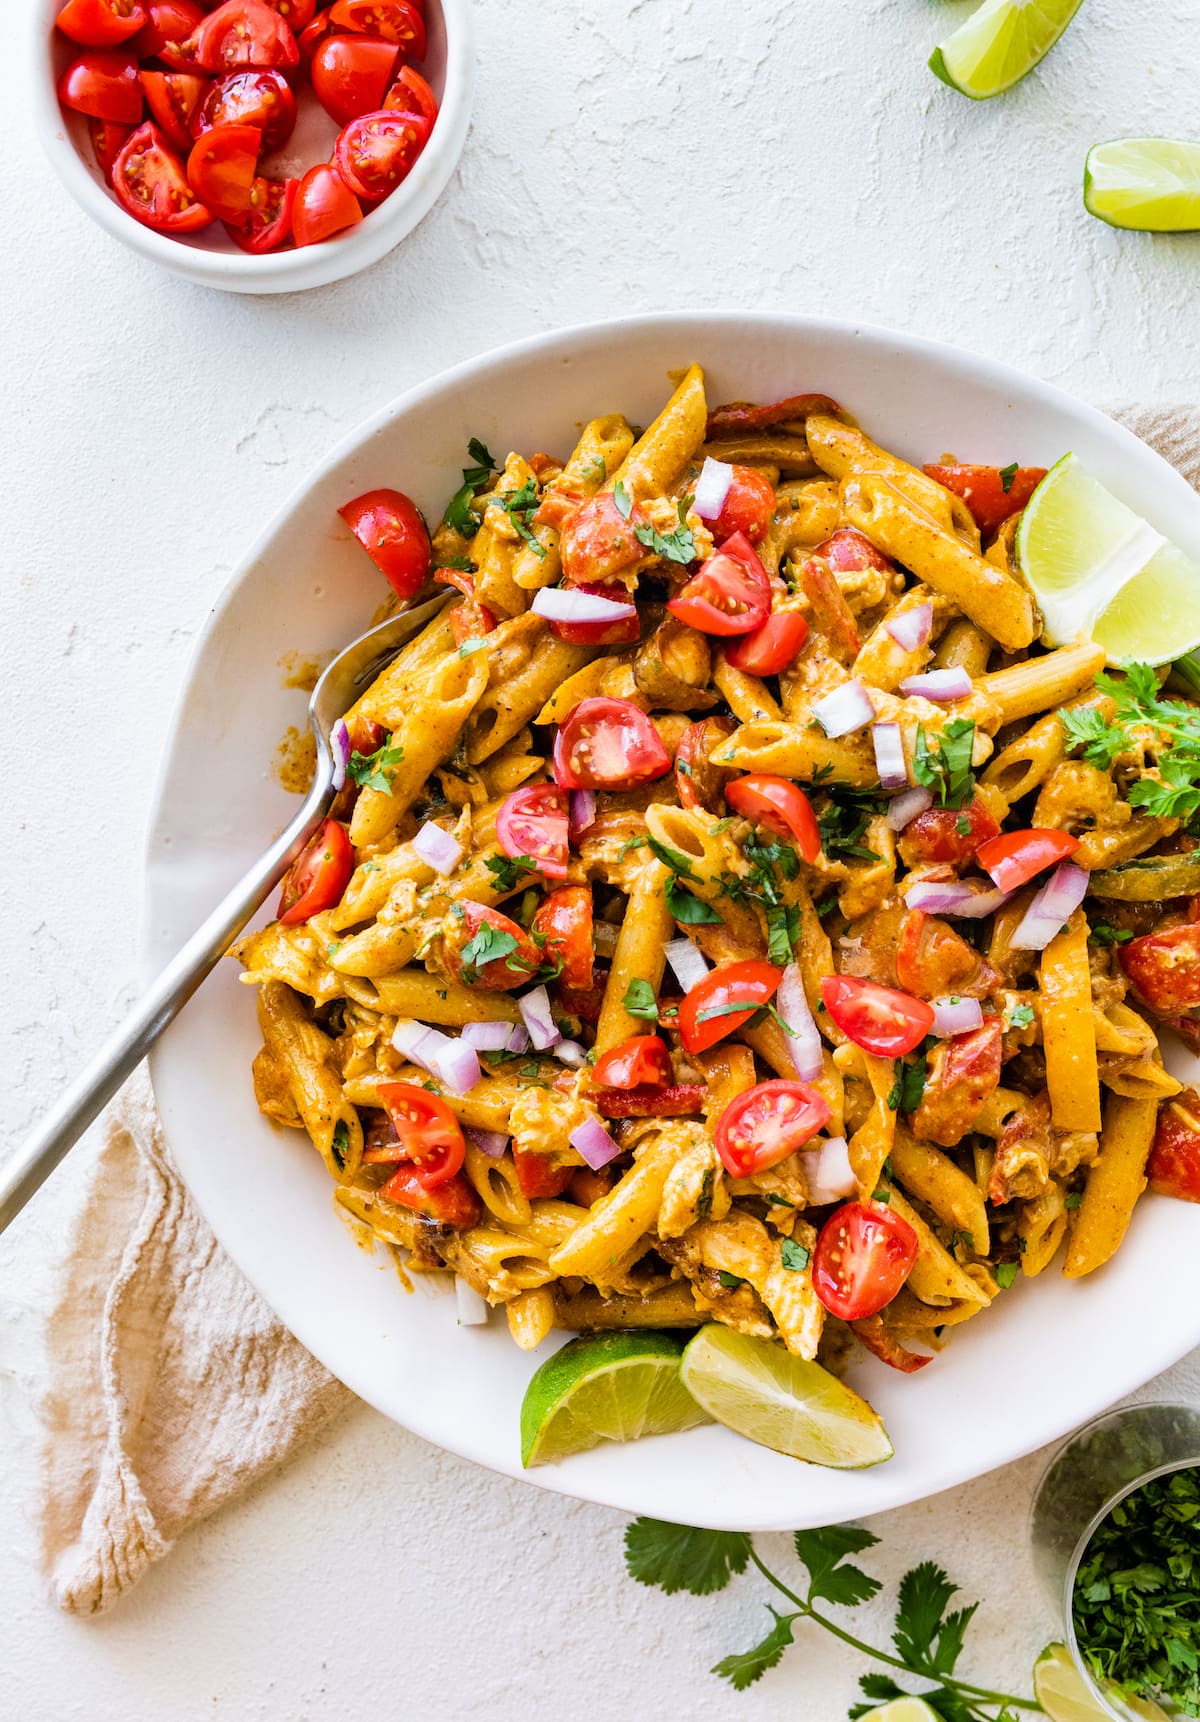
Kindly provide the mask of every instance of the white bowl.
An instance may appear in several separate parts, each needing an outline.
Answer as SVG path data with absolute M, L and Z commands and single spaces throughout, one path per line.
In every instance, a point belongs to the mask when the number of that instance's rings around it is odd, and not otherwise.
M 468 0 L 427 0 L 428 52 L 421 66 L 439 101 L 439 115 L 428 142 L 411 173 L 387 199 L 351 229 L 320 244 L 258 256 L 241 252 L 218 221 L 195 235 L 176 237 L 158 233 L 140 223 L 120 206 L 95 164 L 85 116 L 61 108 L 56 95 L 57 79 L 78 50 L 53 25 L 63 0 L 36 0 L 30 8 L 33 106 L 42 145 L 61 181 L 82 208 L 108 232 L 146 258 L 198 284 L 243 294 L 280 293 L 316 287 L 350 276 L 378 261 L 414 229 L 440 196 L 459 161 L 468 130 L 474 72 Z M 295 174 L 328 158 L 338 129 L 307 88 L 301 97 L 299 122 L 287 146 L 274 157 L 282 171 Z
M 1051 464 L 1069 448 L 1153 523 L 1200 557 L 1200 500 L 1173 468 L 1105 416 L 1009 369 L 926 341 L 846 324 L 777 315 L 695 315 L 636 318 L 537 339 L 461 366 L 407 394 L 344 440 L 268 526 L 225 591 L 198 650 L 167 754 L 149 850 L 144 965 L 155 972 L 295 807 L 267 770 L 280 734 L 304 721 L 304 695 L 281 687 L 280 657 L 331 651 L 367 624 L 382 584 L 336 515 L 336 506 L 372 485 L 400 485 L 434 516 L 457 485 L 469 435 L 480 435 L 500 458 L 510 449 L 568 452 L 582 420 L 612 409 L 647 423 L 668 392 L 667 372 L 696 359 L 707 369 L 711 399 L 771 399 L 811 388 L 840 398 L 882 442 L 919 461 L 952 449 L 965 459 Z M 1200 1343 L 1200 1209 L 1154 1196 L 1143 1201 L 1114 1263 L 1079 1284 L 1052 1271 L 1001 1296 L 996 1307 L 958 1331 L 931 1367 L 907 1378 L 864 1356 L 851 1377 L 881 1411 L 897 1449 L 893 1460 L 864 1472 L 836 1472 L 803 1466 L 714 1427 L 597 1451 L 527 1474 L 539 1486 L 675 1521 L 741 1528 L 795 1527 L 848 1519 L 932 1494 L 1057 1438 Z M 335 1214 L 328 1174 L 302 1134 L 275 1129 L 255 1109 L 249 1066 L 258 1045 L 253 996 L 231 961 L 207 982 L 153 1055 L 152 1075 L 167 1132 L 184 1177 L 230 1253 L 300 1340 L 363 1398 L 430 1441 L 519 1477 L 518 1410 L 529 1375 L 562 1335 L 531 1357 L 513 1346 L 499 1314 L 486 1329 L 456 1327 L 453 1296 L 427 1284 L 406 1295 L 391 1265 L 362 1253 Z

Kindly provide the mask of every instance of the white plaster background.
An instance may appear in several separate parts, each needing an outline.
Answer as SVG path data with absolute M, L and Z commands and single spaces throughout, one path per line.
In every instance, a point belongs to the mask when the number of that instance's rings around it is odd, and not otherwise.
M 1200 399 L 1200 239 L 1121 236 L 1085 216 L 1079 196 L 1086 145 L 1125 132 L 1197 135 L 1200 0 L 1089 0 L 1053 57 L 1008 98 L 975 106 L 940 86 L 923 67 L 931 42 L 968 7 L 942 0 L 597 0 L 589 6 L 478 1 L 478 105 L 461 167 L 440 205 L 403 248 L 357 279 L 295 298 L 235 299 L 168 278 L 100 234 L 61 192 L 33 143 L 20 87 L 0 107 L 4 263 L 0 275 L 0 691 L 7 814 L 0 866 L 6 956 L 0 1022 L 0 1089 L 14 1134 L 26 1127 L 130 999 L 145 815 L 160 744 L 197 628 L 241 550 L 337 435 L 412 382 L 503 340 L 635 308 L 762 306 L 846 314 L 948 339 L 1013 362 L 1097 401 Z M 631 1714 L 840 1722 L 859 1671 L 848 1652 L 808 1636 L 762 1684 L 739 1698 L 705 1672 L 718 1656 L 753 1641 L 761 1623 L 756 1582 L 704 1602 L 649 1593 L 622 1577 L 620 1517 L 489 1476 L 359 1409 L 256 1496 L 197 1531 L 111 1616 L 90 1624 L 60 1618 L 46 1604 L 35 1562 L 30 1397 L 36 1383 L 36 1325 L 69 1194 L 69 1167 L 0 1246 L 1 1713 L 27 1722 L 356 1721 L 376 1717 L 614 1722 Z M 882 1573 L 937 1556 L 983 1605 L 968 1657 L 978 1679 L 1020 1690 L 1052 1624 L 1032 1590 L 1023 1530 L 1035 1460 L 879 1521 Z M 1013 1382 L 1014 1402 L 1054 1383 Z M 889 1625 L 881 1608 L 861 1612 L 878 1635 Z M 1175 1382 L 1200 1386 L 1198 1358 Z

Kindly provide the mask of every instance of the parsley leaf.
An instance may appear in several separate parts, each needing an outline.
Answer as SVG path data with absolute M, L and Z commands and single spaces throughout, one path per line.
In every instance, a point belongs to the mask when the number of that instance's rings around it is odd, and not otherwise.
M 667 881 L 665 895 L 668 908 L 675 920 L 682 925 L 720 924 L 723 918 L 711 905 L 694 896 L 679 883 L 673 874 Z
M 625 1562 L 630 1575 L 638 1582 L 662 1589 L 668 1596 L 683 1590 L 699 1597 L 724 1589 L 734 1575 L 742 1573 L 748 1564 L 752 1545 L 749 1533 L 706 1530 L 677 1525 L 647 1517 L 638 1517 L 627 1527 L 625 1535 Z
M 353 750 L 347 764 L 347 773 L 360 787 L 369 788 L 384 794 L 390 794 L 392 790 L 392 781 L 396 768 L 405 759 L 403 746 L 392 747 L 390 735 L 373 754 L 365 755 Z
M 537 873 L 537 863 L 528 855 L 512 857 L 500 854 L 485 857 L 484 865 L 492 873 L 497 890 L 510 891 L 516 889 L 527 874 Z
M 974 779 L 971 767 L 974 746 L 975 726 L 971 719 L 957 718 L 949 721 L 935 738 L 939 747 L 931 749 L 925 725 L 918 726 L 914 750 L 913 775 L 919 785 L 935 790 L 943 807 L 961 809 L 974 793 Z
M 444 517 L 445 523 L 465 538 L 473 537 L 478 530 L 480 519 L 471 506 L 478 492 L 486 486 L 490 477 L 497 469 L 495 461 L 484 444 L 478 438 L 471 438 L 468 444 L 468 454 L 475 465 L 462 469 L 463 485 L 454 495 L 447 506 Z
M 796 1615 L 780 1615 L 772 1606 L 766 1605 L 774 1623 L 766 1636 L 750 1650 L 725 1657 L 712 1668 L 711 1672 L 729 1681 L 736 1691 L 743 1691 L 759 1679 L 766 1672 L 778 1664 L 785 1650 L 793 1641 L 792 1623 Z
M 1011 492 L 1012 486 L 1019 469 L 1018 463 L 1014 462 L 998 471 L 1001 482 L 1003 492 L 1006 496 Z
M 801 1271 L 809 1265 L 810 1253 L 808 1249 L 789 1237 L 785 1237 L 781 1242 L 781 1259 L 783 1267 L 791 1271 Z
M 631 1015 L 653 1021 L 658 1020 L 658 1006 L 654 991 L 649 982 L 640 978 L 633 978 L 629 982 L 622 1000 L 623 1007 Z

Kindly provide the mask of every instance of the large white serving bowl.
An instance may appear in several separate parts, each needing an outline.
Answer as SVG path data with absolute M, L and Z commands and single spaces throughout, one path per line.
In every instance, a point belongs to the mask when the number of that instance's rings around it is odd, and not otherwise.
M 633 318 L 535 339 L 456 368 L 405 395 L 344 440 L 265 530 L 224 592 L 198 649 L 167 753 L 150 843 L 143 962 L 149 977 L 295 809 L 269 771 L 281 733 L 304 722 L 305 695 L 282 686 L 281 657 L 331 652 L 370 620 L 382 583 L 335 513 L 338 505 L 373 485 L 398 485 L 435 518 L 458 480 L 471 434 L 494 450 L 567 452 L 585 419 L 613 409 L 645 424 L 665 400 L 669 373 L 695 360 L 706 368 L 711 402 L 825 390 L 849 406 L 875 438 L 918 462 L 952 451 L 964 459 L 1049 464 L 1073 448 L 1105 483 L 1200 558 L 1200 498 L 1157 455 L 1101 414 L 1005 367 L 929 342 L 848 323 L 779 315 L 697 314 Z M 713 1527 L 799 1527 L 851 1518 L 924 1497 L 1024 1454 L 1090 1417 L 1200 1343 L 1200 1210 L 1153 1196 L 1140 1203 L 1127 1240 L 1110 1266 L 1083 1283 L 1066 1282 L 1056 1270 L 1000 1296 L 994 1308 L 955 1334 L 942 1356 L 911 1378 L 864 1357 L 850 1377 L 883 1413 L 896 1457 L 873 1470 L 838 1472 L 798 1464 L 715 1427 L 592 1452 L 527 1474 L 536 1484 L 620 1508 Z M 328 1173 L 302 1134 L 275 1128 L 256 1111 L 249 1067 L 258 1045 L 253 996 L 231 961 L 209 980 L 156 1050 L 151 1069 L 163 1120 L 182 1174 L 225 1247 L 283 1320 L 332 1371 L 380 1411 L 432 1441 L 499 1471 L 519 1476 L 518 1408 L 533 1367 L 566 1337 L 557 1334 L 534 1356 L 516 1350 L 499 1313 L 485 1329 L 456 1326 L 454 1297 L 439 1285 L 406 1294 L 391 1263 L 358 1248 L 335 1211 Z

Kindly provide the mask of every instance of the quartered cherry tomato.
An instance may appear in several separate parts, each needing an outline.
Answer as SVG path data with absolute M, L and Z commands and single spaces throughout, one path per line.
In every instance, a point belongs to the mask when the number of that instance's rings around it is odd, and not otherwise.
M 75 42 L 86 47 L 114 47 L 128 40 L 143 28 L 147 15 L 137 0 L 67 0 L 55 19 L 57 27 Z
M 88 129 L 97 166 L 105 178 L 110 184 L 116 159 L 122 147 L 131 135 L 134 128 L 129 125 L 90 117 L 88 121 Z
M 795 842 L 804 860 L 813 864 L 822 852 L 818 822 L 804 791 L 788 779 L 764 773 L 753 773 L 735 779 L 726 786 L 725 799 L 732 810 L 752 822 L 767 829 L 786 842 Z
M 378 1098 L 387 1112 L 398 1140 L 396 1158 L 409 1162 L 422 1189 L 429 1190 L 447 1182 L 461 1169 L 465 1156 L 465 1140 L 457 1119 L 445 1100 L 435 1093 L 413 1084 L 397 1082 L 379 1085 Z M 378 1151 L 390 1155 L 392 1150 Z
M 223 4 L 205 18 L 196 34 L 196 58 L 204 69 L 218 73 L 244 68 L 292 67 L 298 64 L 299 56 L 295 37 L 281 16 L 262 0 L 225 0 Z
M 638 614 L 612 620 L 576 621 L 550 620 L 548 626 L 556 638 L 572 644 L 626 644 L 640 639 L 641 624 Z M 583 583 L 572 589 L 618 602 L 629 602 L 629 594 L 623 586 L 606 586 L 599 583 Z
M 336 33 L 336 28 L 333 24 L 328 10 L 317 11 L 309 23 L 297 34 L 297 43 L 301 66 L 310 67 L 317 48 L 332 34 Z
M 379 1194 L 386 1200 L 416 1211 L 430 1221 L 453 1230 L 467 1230 L 478 1224 L 483 1214 L 482 1204 L 473 1187 L 461 1172 L 432 1188 L 422 1185 L 416 1166 L 403 1162 L 381 1188 Z
M 130 46 L 141 61 L 156 58 L 173 70 L 195 74 L 202 70 L 196 56 L 196 35 L 204 17 L 204 10 L 193 0 L 152 0 L 144 8 L 147 13 L 147 24 Z
M 998 975 L 978 952 L 944 920 L 917 909 L 906 912 L 896 950 L 896 976 L 901 988 L 919 997 L 932 999 L 951 994 L 984 998 L 1000 983 Z
M 332 22 L 339 27 L 398 44 L 409 58 L 423 60 L 426 52 L 426 33 L 424 21 L 419 9 L 403 0 L 337 0 L 331 10 Z
M 876 1315 L 896 1296 L 916 1261 L 919 1245 L 914 1227 L 885 1204 L 873 1202 L 849 1202 L 838 1208 L 822 1228 L 813 1256 L 812 1283 L 819 1299 L 832 1314 L 845 1321 L 856 1321 Z
M 472 901 L 461 904 L 462 914 L 450 913 L 443 924 L 443 954 L 446 966 L 456 981 L 481 990 L 506 991 L 526 985 L 542 961 L 538 949 L 519 924 L 495 909 Z
M 118 154 L 113 168 L 112 181 L 114 191 L 123 208 L 142 223 L 158 231 L 170 233 L 190 233 L 206 227 L 213 219 L 212 212 L 196 198 L 188 182 L 183 165 L 154 124 L 148 122 L 133 132 Z
M 338 512 L 401 599 L 410 600 L 424 584 L 428 576 L 432 555 L 429 534 L 420 512 L 410 498 L 397 490 L 382 488 L 364 493 L 341 507 Z
M 769 614 L 772 594 L 768 575 L 749 540 L 738 532 L 702 564 L 700 569 L 668 603 L 667 608 L 681 620 L 701 632 L 722 637 L 746 634 L 761 627 Z
M 812 1139 L 829 1121 L 832 1110 L 822 1094 L 805 1082 L 777 1079 L 760 1083 L 736 1097 L 722 1112 L 715 1134 L 715 1147 L 727 1171 L 735 1178 L 748 1178 L 781 1162 Z
M 721 742 L 734 732 L 736 726 L 732 719 L 719 715 L 703 718 L 689 725 L 680 738 L 676 751 L 675 772 L 678 800 L 684 808 L 702 807 L 718 815 L 725 785 L 735 773 L 735 768 L 722 766 L 713 762 L 711 756 Z
M 778 674 L 794 662 L 808 636 L 808 621 L 799 610 L 778 608 L 773 610 L 761 626 L 734 640 L 724 648 L 725 660 L 735 669 L 760 677 Z
M 273 69 L 245 70 L 227 74 L 209 86 L 191 119 L 193 136 L 215 126 L 233 124 L 254 126 L 260 129 L 264 154 L 283 145 L 292 134 L 298 117 L 296 97 L 283 74 Z
M 571 710 L 556 732 L 553 750 L 553 766 L 556 782 L 564 787 L 627 790 L 665 775 L 671 768 L 671 759 L 648 715 L 628 700 L 597 697 L 583 700 Z
M 1038 485 L 1046 475 L 1046 469 L 1029 467 L 999 468 L 994 466 L 963 464 L 926 464 L 923 469 L 926 475 L 945 487 L 965 501 L 978 527 L 985 533 L 993 533 L 1012 515 L 1024 509 Z
M 293 214 L 293 234 L 298 247 L 320 242 L 361 221 L 363 217 L 361 206 L 334 168 L 325 164 L 319 164 L 307 171 L 299 182 Z
M 1200 1202 L 1200 1096 L 1195 1089 L 1184 1089 L 1160 1108 L 1156 1132 L 1147 1168 L 1151 1190 L 1187 1201 Z
M 708 1049 L 745 1023 L 775 995 L 783 970 L 763 960 L 749 959 L 719 965 L 685 995 L 679 1007 L 678 1028 L 685 1049 L 692 1054 Z
M 976 860 L 1000 889 L 1007 892 L 1018 889 L 1041 872 L 1071 855 L 1079 847 L 1079 840 L 1065 831 L 1053 828 L 1033 828 L 1012 832 L 1006 832 L 981 844 L 976 852 Z
M 282 884 L 278 919 L 281 925 L 298 925 L 340 901 L 354 868 L 354 854 L 345 828 L 334 819 L 327 818 L 293 865 Z
M 250 193 L 249 208 L 238 225 L 226 224 L 231 236 L 241 249 L 251 254 L 264 254 L 275 250 L 290 238 L 294 205 L 299 182 L 294 179 L 280 181 L 260 176 L 255 178 Z
M 627 1090 L 605 1089 L 595 1097 L 601 1116 L 612 1119 L 626 1117 L 685 1116 L 703 1113 L 708 1090 L 706 1084 L 670 1084 L 666 1086 L 643 1085 Z
M 512 1154 L 519 1190 L 526 1199 L 554 1198 L 562 1194 L 579 1168 L 570 1165 L 562 1166 L 556 1165 L 545 1155 L 520 1148 L 515 1141 L 512 1145 Z
M 142 70 L 140 76 L 146 101 L 153 116 L 164 136 L 173 148 L 185 155 L 190 151 L 192 143 L 191 122 L 198 105 L 209 86 L 209 80 L 199 75 L 181 72 Z
M 509 795 L 502 804 L 496 819 L 497 840 L 505 855 L 511 858 L 526 857 L 536 862 L 539 873 L 549 878 L 566 878 L 569 836 L 568 825 L 568 793 L 556 784 L 540 784 L 521 788 Z
M 88 52 L 81 55 L 68 66 L 59 80 L 57 94 L 63 105 L 94 118 L 136 126 L 143 112 L 143 94 L 136 61 L 130 53 L 117 50 Z
M 560 550 L 564 578 L 570 586 L 608 583 L 642 559 L 647 554 L 635 535 L 635 528 L 644 521 L 637 503 L 633 505 L 628 518 L 621 512 L 612 492 L 604 492 L 585 501 L 562 522 Z
M 1155 1012 L 1172 1014 L 1200 1005 L 1200 923 L 1194 922 L 1134 939 L 1119 948 L 1119 962 L 1138 993 Z
M 536 911 L 532 923 L 532 932 L 545 940 L 543 948 L 545 961 L 562 964 L 560 982 L 568 993 L 585 991 L 592 986 L 594 967 L 592 892 L 589 886 L 570 886 L 550 892 Z
M 755 468 L 739 464 L 732 464 L 733 475 L 725 501 L 717 518 L 709 524 L 715 542 L 719 545 L 737 534 L 742 534 L 753 544 L 757 544 L 765 535 L 774 513 L 776 502 L 774 488 L 764 474 Z
M 673 1072 L 669 1050 L 663 1040 L 657 1035 L 650 1034 L 631 1037 L 600 1056 L 592 1070 L 592 1080 L 597 1087 L 628 1090 L 644 1086 L 663 1087 L 672 1084 Z
M 427 121 L 431 130 L 438 115 L 438 104 L 433 91 L 426 79 L 412 67 L 405 65 L 400 70 L 382 105 L 386 109 L 417 114 Z
M 187 164 L 187 179 L 197 198 L 221 220 L 238 223 L 249 215 L 252 188 L 256 177 L 258 155 L 262 145 L 262 134 L 256 127 L 247 125 L 221 125 L 203 131 L 191 149 Z
M 931 1005 L 902 991 L 859 977 L 836 975 L 823 978 L 820 983 L 823 1002 L 837 1025 L 855 1044 L 879 1057 L 900 1057 L 913 1050 L 932 1029 L 934 1014 Z
M 272 9 L 277 12 L 296 37 L 312 22 L 316 8 L 316 0 L 264 0 Z
M 960 810 L 933 806 L 919 814 L 906 825 L 898 840 L 901 857 L 910 868 L 932 862 L 960 865 L 970 859 L 982 845 L 1000 835 L 1000 826 L 981 798 L 976 796 Z
M 339 124 L 344 125 L 361 115 L 381 109 L 386 91 L 392 78 L 399 50 L 394 44 L 359 36 L 330 34 L 321 40 L 313 53 L 310 70 L 313 90 L 323 107 Z
M 428 138 L 428 122 L 414 114 L 380 109 L 358 117 L 345 126 L 337 138 L 334 151 L 334 161 L 338 172 L 352 192 L 368 201 L 377 202 L 388 196 L 409 174 Z

